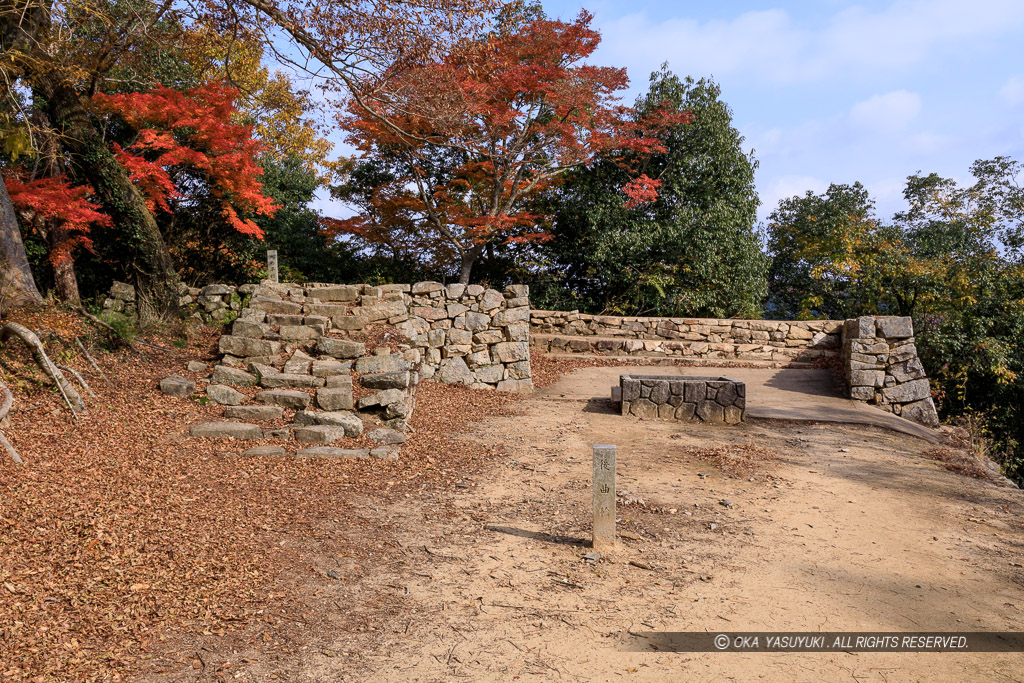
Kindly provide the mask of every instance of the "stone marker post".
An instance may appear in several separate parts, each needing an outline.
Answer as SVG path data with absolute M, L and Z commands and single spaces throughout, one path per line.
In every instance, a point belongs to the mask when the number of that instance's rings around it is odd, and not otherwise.
M 279 283 L 278 266 L 278 254 L 276 250 L 267 250 L 267 259 L 268 273 L 267 278 L 271 283 Z
M 594 515 L 592 548 L 599 552 L 608 552 L 615 549 L 615 515 L 616 493 L 615 473 L 616 465 L 616 445 L 594 445 L 593 450 L 593 507 Z

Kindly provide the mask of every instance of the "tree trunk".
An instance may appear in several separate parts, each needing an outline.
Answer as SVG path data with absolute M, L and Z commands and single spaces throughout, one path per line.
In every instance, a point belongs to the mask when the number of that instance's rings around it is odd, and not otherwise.
M 72 303 L 80 303 L 80 296 L 74 264 L 74 260 L 70 254 L 66 254 L 64 258 L 54 261 L 53 256 L 56 252 L 56 248 L 63 242 L 68 239 L 68 232 L 62 227 L 51 227 L 47 232 L 47 241 L 51 256 L 50 261 L 53 273 L 56 296 L 61 300 Z
M 459 281 L 459 284 L 469 284 L 472 268 L 475 263 L 483 252 L 486 243 L 479 243 L 462 253 Z
M 14 209 L 2 177 L 0 177 L 0 310 L 21 306 L 41 303 L 42 299 L 34 280 L 28 261 Z
M 89 181 L 97 197 L 111 217 L 120 237 L 125 261 L 136 288 L 139 319 L 144 323 L 177 309 L 177 276 L 170 256 L 153 215 L 147 207 L 143 198 L 96 129 L 89 117 L 80 94 L 56 73 L 38 74 L 33 80 L 34 89 L 42 97 L 48 117 L 55 129 L 60 132 L 62 145 L 72 155 L 72 163 L 80 177 Z

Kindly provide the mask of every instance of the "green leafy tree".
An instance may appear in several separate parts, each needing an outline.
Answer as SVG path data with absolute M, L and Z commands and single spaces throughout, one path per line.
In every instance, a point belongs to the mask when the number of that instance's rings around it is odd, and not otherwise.
M 910 267 L 908 251 L 899 230 L 880 223 L 874 215 L 874 202 L 860 182 L 849 185 L 832 185 L 821 195 L 808 191 L 805 195 L 784 199 L 770 216 L 767 228 L 768 250 L 772 258 L 769 274 L 769 292 L 768 309 L 771 316 L 781 318 L 820 318 L 843 319 L 867 314 L 890 313 L 911 314 L 896 295 L 893 281 Z
M 650 155 L 640 170 L 660 183 L 657 201 L 630 208 L 616 190 L 625 181 L 619 158 L 610 156 L 572 175 L 548 200 L 556 207 L 551 231 L 555 238 L 534 251 L 535 271 L 548 273 L 550 305 L 572 306 L 587 310 L 656 315 L 757 316 L 764 296 L 767 264 L 754 228 L 759 201 L 754 186 L 755 159 L 743 150 L 743 138 L 732 125 L 730 108 L 721 100 L 720 86 L 706 79 L 679 78 L 664 67 L 651 75 L 649 91 L 636 101 L 636 115 L 641 118 L 667 105 L 679 112 L 692 112 L 692 123 L 667 128 L 660 136 L 665 152 Z

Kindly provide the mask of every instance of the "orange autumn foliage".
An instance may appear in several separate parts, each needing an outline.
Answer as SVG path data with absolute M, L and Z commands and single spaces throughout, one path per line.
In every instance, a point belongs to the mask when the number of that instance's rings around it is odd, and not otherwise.
M 668 108 L 640 121 L 630 108 L 619 105 L 617 93 L 629 85 L 624 69 L 585 64 L 599 44 L 601 35 L 590 27 L 591 15 L 583 11 L 574 22 L 534 20 L 513 30 L 463 42 L 442 59 L 427 61 L 396 76 L 383 90 L 374 90 L 374 103 L 364 106 L 354 101 L 339 121 L 362 156 L 336 194 L 360 209 L 356 217 L 331 223 L 332 230 L 349 234 L 369 243 L 413 249 L 432 254 L 436 263 L 455 257 L 462 262 L 463 280 L 486 244 L 547 240 L 546 217 L 530 211 L 530 199 L 558 184 L 565 173 L 612 152 L 623 165 L 632 166 L 646 155 L 665 151 L 658 133 L 669 126 L 690 122 L 690 112 L 677 113 Z M 658 183 L 642 175 L 623 189 L 631 205 L 656 199 Z M 362 172 L 369 166 L 380 170 L 378 174 Z
M 111 226 L 111 218 L 100 212 L 101 207 L 88 201 L 89 189 L 83 186 L 73 187 L 64 175 L 24 181 L 15 174 L 5 175 L 3 179 L 13 205 L 30 229 L 44 228 L 48 224 L 62 228 L 69 236 L 51 249 L 49 258 L 52 263 L 59 263 L 70 258 L 73 251 L 78 245 L 91 250 L 92 243 L 88 235 L 92 226 Z
M 232 123 L 236 90 L 222 83 L 210 83 L 184 92 L 159 86 L 149 92 L 93 96 L 93 102 L 100 112 L 119 115 L 136 133 L 134 141 L 126 148 L 113 144 L 115 155 L 144 196 L 151 211 L 171 211 L 170 200 L 187 198 L 174 177 L 183 170 L 204 179 L 210 195 L 221 203 L 221 212 L 227 223 L 240 233 L 261 239 L 264 233 L 253 220 L 239 216 L 240 211 L 271 217 L 278 207 L 264 194 L 259 179 L 264 172 L 257 162 L 263 146 L 253 138 L 251 128 Z

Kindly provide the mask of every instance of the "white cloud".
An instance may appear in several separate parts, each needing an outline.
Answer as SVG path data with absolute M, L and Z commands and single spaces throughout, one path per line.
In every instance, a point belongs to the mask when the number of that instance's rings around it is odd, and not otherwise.
M 854 105 L 850 111 L 850 120 L 856 126 L 869 132 L 880 133 L 898 132 L 905 129 L 919 114 L 922 107 L 921 98 L 918 94 L 903 90 L 899 90 L 880 95 L 875 95 Z
M 658 22 L 641 12 L 606 20 L 597 17 L 604 39 L 601 51 L 604 62 L 649 68 L 667 59 L 678 70 L 689 74 L 722 76 L 735 74 L 766 83 L 808 82 L 849 72 L 865 78 L 923 62 L 937 52 L 957 46 L 958 41 L 978 40 L 1012 31 L 1024 25 L 1024 3 L 1017 0 L 974 0 L 968 5 L 959 0 L 898 0 L 886 8 L 875 12 L 860 6 L 845 8 L 818 25 L 804 25 L 781 9 L 746 12 L 729 21 L 715 20 L 703 22 L 675 17 Z
M 999 92 L 1000 97 L 1011 106 L 1015 106 L 1024 103 L 1024 79 L 1017 76 L 1012 76 L 1003 86 Z

